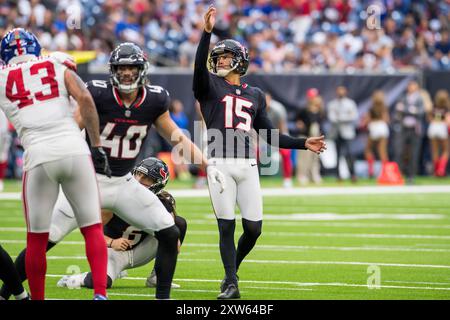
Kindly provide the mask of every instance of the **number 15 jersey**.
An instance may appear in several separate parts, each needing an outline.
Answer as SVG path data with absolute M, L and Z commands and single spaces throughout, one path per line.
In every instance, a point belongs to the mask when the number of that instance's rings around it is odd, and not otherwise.
M 24 159 L 24 170 L 27 171 L 40 164 L 61 159 L 68 156 L 90 154 L 90 151 L 73 117 L 72 109 L 64 79 L 64 74 L 67 68 L 76 69 L 75 64 L 70 56 L 59 52 L 47 56 L 37 57 L 21 63 L 7 65 L 0 67 L 0 107 L 5 113 L 16 129 L 25 150 Z

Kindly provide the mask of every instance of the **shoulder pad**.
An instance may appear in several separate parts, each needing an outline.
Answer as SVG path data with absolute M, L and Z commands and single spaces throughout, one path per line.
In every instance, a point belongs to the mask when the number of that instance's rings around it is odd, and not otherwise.
M 50 58 L 51 57 L 59 63 L 64 65 L 68 68 L 76 72 L 77 68 L 74 58 L 70 55 L 63 52 L 54 52 L 50 54 Z

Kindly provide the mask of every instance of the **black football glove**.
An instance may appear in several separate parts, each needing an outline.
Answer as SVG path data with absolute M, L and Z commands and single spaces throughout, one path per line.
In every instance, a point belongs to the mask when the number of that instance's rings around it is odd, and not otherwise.
M 104 174 L 110 178 L 111 178 L 111 171 L 106 153 L 105 152 L 102 147 L 92 147 L 91 150 L 92 158 L 95 170 L 99 173 Z

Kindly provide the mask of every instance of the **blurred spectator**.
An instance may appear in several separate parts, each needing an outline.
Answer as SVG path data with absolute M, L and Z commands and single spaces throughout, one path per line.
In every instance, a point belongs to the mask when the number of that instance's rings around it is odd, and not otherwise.
M 395 159 L 403 173 L 407 176 L 407 181 L 410 185 L 414 182 L 414 178 L 417 173 L 417 169 L 419 161 L 423 131 L 422 123 L 425 112 L 425 108 L 419 85 L 416 81 L 411 81 L 408 85 L 406 95 L 396 104 L 394 117 L 395 121 L 396 134 Z
M 334 140 L 336 148 L 336 164 L 335 173 L 339 181 L 341 179 L 341 175 L 339 171 L 339 164 L 341 155 L 343 155 L 346 161 L 351 176 L 352 182 L 356 182 L 356 177 L 354 169 L 354 157 L 351 148 L 351 142 L 355 139 L 356 133 L 356 122 L 358 118 L 358 112 L 356 102 L 347 97 L 347 88 L 344 86 L 338 86 L 336 90 L 336 98 L 328 103 L 327 112 L 328 119 L 331 125 L 330 131 L 328 133 L 328 138 Z
M 331 70 L 352 72 L 356 69 L 385 72 L 414 67 L 450 70 L 449 14 L 450 8 L 448 1 L 364 1 L 360 0 L 348 1 L 339 0 L 327 1 L 284 0 L 232 1 L 215 1 L 218 10 L 216 34 L 220 37 L 232 37 L 248 45 L 252 62 L 250 71 L 261 70 L 276 72 L 284 70 Z M 19 0 L 15 1 L 0 1 L 0 34 L 16 26 L 26 27 L 38 35 L 43 45 L 50 50 L 67 50 L 71 48 L 79 50 L 97 50 L 94 46 L 95 40 L 111 42 L 110 47 L 114 47 L 119 41 L 132 41 L 144 47 L 155 66 L 191 66 L 192 45 L 201 31 L 203 20 L 202 15 L 210 1 L 186 0 L 181 1 L 113 0 L 44 0 Z M 382 29 L 367 30 L 368 16 L 366 10 L 370 4 L 380 6 Z M 79 22 L 79 28 L 69 28 L 67 22 Z
M 298 112 L 296 116 L 296 126 L 301 136 L 305 137 L 310 136 L 320 136 L 323 132 L 321 127 L 325 116 L 322 98 L 316 88 L 309 88 L 306 95 L 307 101 L 307 105 Z M 318 155 L 304 150 L 299 150 L 297 153 L 297 179 L 301 185 L 305 185 L 312 181 L 317 184 L 321 184 L 322 180 L 320 173 L 320 160 Z
M 272 98 L 271 94 L 266 92 L 266 98 L 267 114 L 272 123 L 276 129 L 278 129 L 281 134 L 289 134 L 288 130 L 287 119 L 287 113 L 285 107 L 281 103 L 277 101 Z M 292 171 L 291 150 L 287 149 L 281 149 L 280 147 L 279 151 L 282 160 L 283 180 L 283 187 L 288 188 L 292 187 Z
M 434 107 L 428 114 L 429 125 L 427 134 L 431 144 L 431 151 L 435 176 L 442 177 L 446 175 L 446 170 L 449 154 L 448 150 L 449 146 L 448 130 L 446 121 L 450 116 L 450 98 L 447 90 L 439 90 L 435 96 Z
M 383 91 L 377 90 L 372 95 L 372 105 L 367 114 L 364 120 L 364 126 L 367 126 L 369 132 L 365 151 L 365 155 L 368 165 L 368 173 L 370 178 L 374 178 L 374 166 L 375 158 L 373 150 L 375 148 L 383 166 L 388 162 L 388 145 L 389 129 L 388 125 L 389 121 L 389 115 L 388 110 L 385 104 L 385 97 Z
M 184 111 L 184 107 L 181 101 L 176 99 L 173 99 L 170 104 L 169 109 L 170 115 L 172 119 L 182 131 L 188 131 L 189 127 L 189 120 L 187 116 Z M 190 178 L 190 175 L 188 166 L 182 155 L 176 152 L 172 152 L 172 159 L 175 166 L 176 177 L 182 180 L 186 180 Z

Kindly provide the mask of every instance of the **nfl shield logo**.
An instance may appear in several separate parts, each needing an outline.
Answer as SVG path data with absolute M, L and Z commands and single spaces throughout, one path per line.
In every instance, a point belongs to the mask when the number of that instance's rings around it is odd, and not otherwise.
M 239 95 L 241 94 L 241 90 L 240 89 L 236 89 L 236 94 Z
M 131 111 L 130 110 L 126 110 L 125 112 L 125 116 L 128 117 L 132 116 L 131 115 Z

